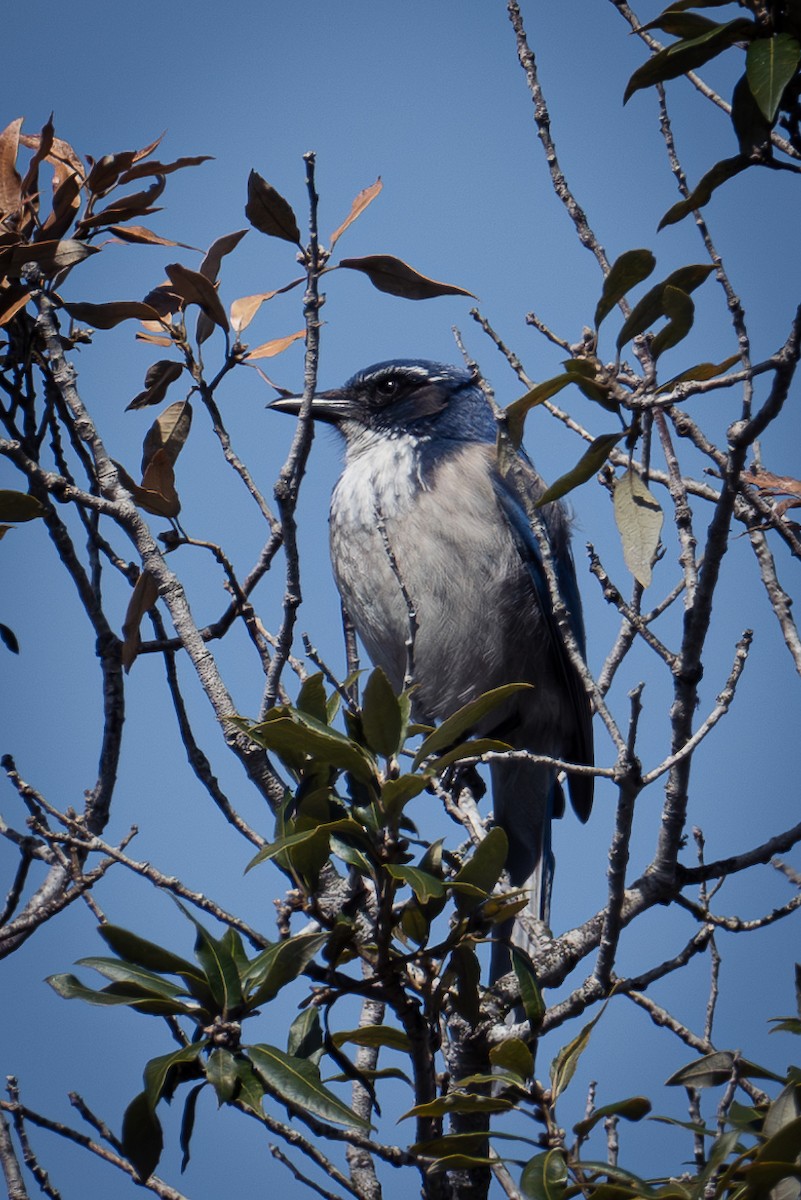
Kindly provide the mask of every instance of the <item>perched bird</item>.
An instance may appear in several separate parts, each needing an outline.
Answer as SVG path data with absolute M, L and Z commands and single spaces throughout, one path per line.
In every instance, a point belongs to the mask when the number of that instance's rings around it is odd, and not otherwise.
M 507 474 L 499 472 L 496 450 L 497 425 L 487 399 L 468 369 L 433 362 L 406 359 L 379 363 L 357 373 L 341 387 L 314 396 L 311 417 L 335 426 L 345 439 L 346 464 L 331 496 L 330 549 L 336 582 L 345 607 L 373 663 L 382 667 L 398 692 L 404 683 L 412 607 L 417 626 L 412 649 L 414 718 L 429 723 L 440 721 L 490 689 L 518 681 L 533 684 L 491 712 L 476 733 L 499 738 L 514 747 L 584 765 L 593 763 L 591 713 L 587 694 L 559 636 L 539 549 L 519 493 L 522 485 L 536 501 L 546 486 L 522 451 Z M 495 819 L 510 841 L 507 867 L 513 886 L 531 889 L 530 915 L 547 923 L 552 872 L 551 818 L 564 812 L 564 799 L 554 769 L 522 761 L 491 765 Z M 584 629 L 565 511 L 557 502 L 542 509 L 562 597 L 576 641 L 584 654 Z M 567 774 L 571 803 L 582 822 L 588 818 L 592 802 L 592 776 Z M 509 952 L 497 943 L 493 949 L 492 978 L 509 970 Z M 275 410 L 298 413 L 299 396 L 274 401 Z M 517 927 L 512 939 L 526 946 L 527 936 Z

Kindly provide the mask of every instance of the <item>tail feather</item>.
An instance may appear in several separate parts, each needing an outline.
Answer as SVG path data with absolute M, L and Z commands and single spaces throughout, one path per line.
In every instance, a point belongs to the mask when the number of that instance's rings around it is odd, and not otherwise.
M 553 769 L 529 763 L 498 763 L 491 768 L 492 777 L 495 821 L 505 830 L 509 843 L 507 867 L 512 887 L 527 889 L 530 894 L 524 914 L 535 922 L 548 925 L 550 917 L 550 903 L 554 864 L 551 842 L 551 822 L 561 794 Z M 536 939 L 532 931 L 531 921 L 522 922 L 518 918 L 496 927 L 491 955 L 490 982 L 494 982 L 511 969 L 510 945 L 519 946 L 530 954 L 536 949 Z

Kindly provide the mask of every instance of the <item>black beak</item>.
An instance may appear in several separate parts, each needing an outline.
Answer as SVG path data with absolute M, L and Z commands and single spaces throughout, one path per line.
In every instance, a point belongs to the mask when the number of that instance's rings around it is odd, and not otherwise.
M 313 398 L 311 408 L 311 415 L 313 419 L 333 424 L 337 424 L 352 414 L 352 401 L 349 393 L 342 388 L 316 394 Z M 303 400 L 303 396 L 290 396 L 280 398 L 270 403 L 267 407 L 272 410 L 296 415 L 300 412 Z

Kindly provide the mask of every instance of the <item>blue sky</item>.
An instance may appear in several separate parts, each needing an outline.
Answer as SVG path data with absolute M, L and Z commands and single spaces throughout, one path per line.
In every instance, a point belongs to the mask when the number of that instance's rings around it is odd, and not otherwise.
M 36 133 L 53 109 L 57 132 L 85 156 L 144 146 L 164 130 L 163 158 L 209 153 L 214 160 L 170 177 L 161 212 L 146 222 L 163 235 L 201 248 L 245 224 L 246 177 L 254 167 L 290 200 L 305 226 L 304 151 L 316 150 L 323 238 L 340 224 L 357 192 L 382 176 L 385 190 L 338 244 L 341 255 L 393 253 L 428 275 L 465 286 L 535 380 L 557 373 L 561 356 L 524 323 L 530 309 L 572 342 L 591 321 L 602 280 L 552 193 L 503 2 L 260 2 L 124 6 L 78 0 L 54 34 L 51 3 L 30 0 L 5 14 L 4 123 L 21 114 Z M 522 10 L 538 61 L 563 167 L 611 259 L 637 245 L 655 248 L 659 277 L 704 255 L 690 220 L 655 234 L 659 217 L 677 198 L 661 144 L 654 94 L 640 92 L 623 109 L 622 88 L 644 54 L 610 4 L 598 0 L 524 1 Z M 795 821 L 799 759 L 796 681 L 743 540 L 737 540 L 724 563 L 724 590 L 703 691 L 707 706 L 724 683 L 741 629 L 756 627 L 755 647 L 732 715 L 697 757 L 691 819 L 707 832 L 709 858 L 734 852 Z M 3 751 L 15 755 L 21 773 L 58 806 L 78 806 L 96 771 L 98 677 L 88 625 L 61 579 L 43 530 L 31 524 L 2 542 L 3 620 L 17 632 L 23 653 L 1 655 Z M 40 1110 L 71 1120 L 66 1092 L 75 1089 L 115 1126 L 147 1058 L 171 1048 L 155 1022 L 118 1012 L 88 1012 L 58 999 L 40 981 L 101 950 L 90 914 L 77 906 L 0 967 L 2 995 L 13 995 L 15 1019 L 0 1028 L 0 1066 L 20 1076 L 26 1101 Z M 265 869 L 242 876 L 250 852 L 225 826 L 185 768 L 157 662 L 139 660 L 128 681 L 128 743 L 109 837 L 141 827 L 131 850 L 270 931 L 278 878 Z M 341 271 L 326 279 L 320 382 L 332 386 L 369 362 L 402 355 L 458 360 L 452 329 L 456 326 L 504 404 L 520 395 L 521 385 L 457 296 L 416 304 L 380 294 L 357 274 Z M 798 202 L 790 175 L 749 172 L 726 185 L 707 208 L 712 228 L 748 315 L 757 360 L 784 342 L 797 301 L 801 242 L 786 233 Z M 765 1020 L 793 1008 L 789 923 L 752 939 L 722 937 L 724 995 L 716 1040 L 780 1068 L 794 1051 L 783 1034 L 767 1040 Z M 613 1002 L 599 1027 L 566 1104 L 565 1123 L 582 1115 L 587 1080 L 607 1080 L 599 1102 L 650 1088 L 691 1056 L 622 1000 Z M 78 355 L 79 384 L 113 456 L 133 469 L 153 413 L 124 412 L 155 356 L 126 323 Z M 199 415 L 177 470 L 185 525 L 194 536 L 223 541 L 244 574 L 265 537 L 255 509 L 221 470 L 212 436 Z M 195 1200 L 219 1196 L 227 1185 L 246 1195 L 274 1173 L 288 1198 L 302 1193 L 271 1161 L 258 1131 L 207 1104 L 192 1163 L 182 1184 L 177 1175 L 175 1113 L 161 1172 Z M 300 511 L 305 598 L 299 623 L 337 670 L 342 660 L 326 544 L 326 503 L 340 463 L 338 442 L 325 432 L 315 442 Z M 569 928 L 602 905 L 614 797 L 601 786 L 593 819 L 584 830 L 568 818 L 556 831 L 555 927 Z M 252 371 L 239 370 L 218 397 L 234 441 L 268 495 L 289 444 L 292 423 L 263 409 L 273 395 Z M 576 553 L 587 619 L 590 664 L 599 669 L 617 627 L 585 568 L 584 542 L 594 543 L 611 573 L 629 588 L 606 494 L 591 486 L 574 496 Z M 63 293 L 69 300 L 135 299 L 160 282 L 167 262 L 199 263 L 191 251 L 111 246 L 71 274 Z M 680 81 L 669 87 L 679 149 L 691 180 L 736 148 L 725 118 Z M 119 870 L 98 895 L 111 919 L 188 952 L 191 936 L 169 902 Z M 223 265 L 223 301 L 281 286 L 296 274 L 292 247 L 251 232 Z M 667 754 L 669 690 L 643 651 L 628 666 L 612 703 L 625 721 L 628 687 L 647 679 L 641 751 L 648 767 Z M 666 356 L 666 371 L 736 352 L 720 290 L 710 281 L 697 295 L 698 322 L 687 342 Z M 130 1194 L 124 1179 L 40 1134 L 35 1143 L 63 1196 Z M 676 952 L 692 931 L 688 918 L 660 910 L 629 932 L 621 946 L 620 972 L 634 972 Z M 573 464 L 582 447 L 540 410 L 529 421 L 526 443 L 542 474 L 551 480 Z M 624 1158 L 642 1170 L 675 1169 L 690 1147 L 674 1134 L 650 1128 L 622 1138 Z M 696 1029 L 702 1025 L 708 963 L 702 961 L 653 992 Z M 185 553 L 178 563 L 199 622 L 214 618 L 226 599 L 211 563 Z M 239 712 L 256 712 L 262 680 L 242 638 L 219 654 Z M 724 910 L 754 916 L 789 897 L 767 869 L 725 888 Z M 798 474 L 798 391 L 779 431 L 764 439 L 765 464 L 776 473 Z M 292 333 L 302 326 L 298 291 L 265 305 L 248 332 L 253 343 Z M 631 859 L 634 871 L 649 861 L 663 793 L 655 787 L 642 800 Z M 234 803 L 267 834 L 271 824 L 221 750 L 213 764 Z M 737 398 L 718 392 L 696 402 L 698 418 L 718 437 L 737 413 Z M 302 349 L 299 343 L 266 367 L 283 386 L 302 386 Z M 189 672 L 183 675 L 200 736 L 219 747 L 219 734 Z M 278 574 L 263 582 L 255 598 L 265 622 L 274 627 L 284 584 Z M 614 427 L 599 409 L 565 391 L 572 412 L 596 435 Z M 657 600 L 676 578 L 672 543 L 652 585 Z M 0 811 L 12 826 L 23 823 L 13 793 L 3 788 Z M 284 1012 L 264 1018 L 263 1040 L 279 1040 Z M 710 80 L 729 92 L 734 77 L 726 64 L 709 69 Z M 670 1093 L 657 1108 L 683 1118 L 682 1096 Z M 441 821 L 422 807 L 413 814 L 425 830 Z M 561 1033 L 541 1050 L 541 1069 L 564 1038 Z M 12 870 L 14 856 L 0 843 L 0 872 Z M 110 584 L 122 624 L 126 590 Z M 612 762 L 611 747 L 599 735 L 599 762 Z M 0 461 L 0 487 L 19 485 Z M 398 1180 L 388 1180 L 388 1197 L 408 1194 Z M 660 11 L 650 0 L 637 8 L 644 20 Z M 790 588 L 789 565 L 778 550 L 779 573 Z M 222 350 L 213 339 L 205 350 L 208 365 Z M 688 456 L 686 469 L 698 475 L 706 465 Z

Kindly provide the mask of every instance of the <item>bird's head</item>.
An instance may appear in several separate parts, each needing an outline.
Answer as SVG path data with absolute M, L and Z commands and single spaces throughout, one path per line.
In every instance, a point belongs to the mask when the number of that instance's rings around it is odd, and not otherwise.
M 494 441 L 496 430 L 491 410 L 472 373 L 465 368 L 423 360 L 400 359 L 378 363 L 359 371 L 340 387 L 314 395 L 311 410 L 311 417 L 336 426 L 350 444 L 381 437 L 404 436 L 425 439 L 436 437 L 460 440 Z M 291 396 L 274 401 L 269 408 L 295 414 L 300 411 L 302 396 Z

